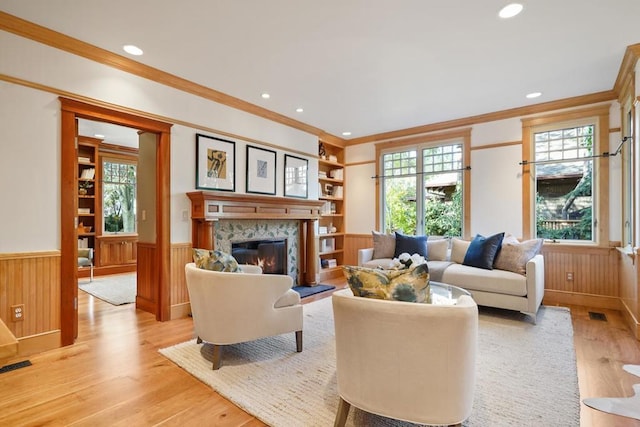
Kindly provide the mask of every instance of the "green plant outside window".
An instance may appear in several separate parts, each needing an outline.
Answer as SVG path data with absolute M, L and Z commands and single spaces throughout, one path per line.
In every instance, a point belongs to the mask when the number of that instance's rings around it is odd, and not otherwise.
M 105 234 L 112 233 L 137 233 L 136 220 L 136 175 L 137 169 L 135 164 L 121 161 L 107 160 L 103 160 L 103 179 L 102 186 L 103 208 L 103 230 Z

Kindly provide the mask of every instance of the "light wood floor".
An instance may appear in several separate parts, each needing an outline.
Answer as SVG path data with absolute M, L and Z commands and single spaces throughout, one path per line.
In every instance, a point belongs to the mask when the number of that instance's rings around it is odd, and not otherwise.
M 80 314 L 79 337 L 75 345 L 31 356 L 32 366 L 0 374 L 0 426 L 145 426 L 154 425 L 261 426 L 265 425 L 238 408 L 159 354 L 157 350 L 192 338 L 192 322 L 189 318 L 160 323 L 151 314 L 135 310 L 133 304 L 115 307 L 79 291 Z M 572 313 L 581 397 L 628 396 L 632 394 L 632 385 L 640 380 L 622 370 L 623 364 L 640 364 L 640 343 L 631 336 L 618 312 L 609 310 L 591 310 L 605 313 L 609 321 L 590 320 L 587 307 L 571 307 Z M 640 421 L 595 411 L 582 405 L 581 426 L 640 426 Z M 345 286 L 342 280 L 336 282 L 339 288 Z

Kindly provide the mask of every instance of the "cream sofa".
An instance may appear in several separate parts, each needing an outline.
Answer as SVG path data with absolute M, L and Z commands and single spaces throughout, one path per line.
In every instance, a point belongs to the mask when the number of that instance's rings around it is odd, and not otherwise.
M 459 248 L 453 247 L 446 251 L 446 255 L 438 260 L 427 260 L 432 280 L 442 282 L 460 287 L 469 291 L 478 305 L 519 311 L 524 314 L 531 316 L 534 323 L 538 309 L 541 304 L 544 294 L 544 257 L 540 254 L 536 255 L 525 264 L 526 273 L 522 274 L 498 269 L 489 270 L 463 265 L 464 251 L 460 255 L 460 250 L 467 250 L 463 245 Z M 392 262 L 392 258 L 373 259 L 374 251 L 373 247 L 358 250 L 358 265 L 371 268 L 389 268 Z M 430 249 L 435 242 L 427 241 Z

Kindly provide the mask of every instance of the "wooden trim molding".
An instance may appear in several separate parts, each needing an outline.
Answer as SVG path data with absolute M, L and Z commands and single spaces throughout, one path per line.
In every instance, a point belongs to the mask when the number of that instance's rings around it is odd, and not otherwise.
M 635 68 L 637 62 L 640 58 L 640 43 L 634 44 L 627 47 L 614 85 L 614 92 L 619 96 L 623 91 L 624 84 L 627 84 Z
M 309 133 L 320 137 L 324 140 L 338 142 L 343 140 L 323 130 L 235 97 L 141 63 L 66 35 L 4 12 L 0 10 L 0 29 L 17 35 L 85 58 L 164 85 L 218 103 Z
M 487 149 L 499 148 L 504 147 L 517 145 L 521 145 L 523 141 L 510 141 L 512 142 L 507 142 L 490 144 L 477 146 L 474 146 L 470 148 L 471 151 Z
M 585 105 L 611 101 L 617 98 L 616 92 L 611 90 L 554 101 L 528 106 L 515 108 L 446 121 L 440 122 L 399 130 L 393 131 L 347 140 L 347 146 L 373 142 L 377 142 L 427 133 L 447 130 L 489 122 L 530 115 L 543 113 L 556 110 L 579 107 Z

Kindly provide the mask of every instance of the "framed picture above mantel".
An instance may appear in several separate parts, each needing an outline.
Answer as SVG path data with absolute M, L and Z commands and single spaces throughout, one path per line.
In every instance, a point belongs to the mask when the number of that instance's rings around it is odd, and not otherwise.
M 246 150 L 246 192 L 259 194 L 276 195 L 276 152 L 268 149 L 247 145 Z
M 308 160 L 306 159 L 287 154 L 284 155 L 284 193 L 285 197 L 308 198 Z
M 235 191 L 235 142 L 201 134 L 196 134 L 196 188 L 199 189 L 225 191 Z

